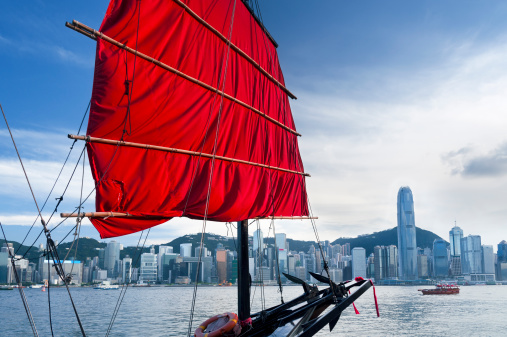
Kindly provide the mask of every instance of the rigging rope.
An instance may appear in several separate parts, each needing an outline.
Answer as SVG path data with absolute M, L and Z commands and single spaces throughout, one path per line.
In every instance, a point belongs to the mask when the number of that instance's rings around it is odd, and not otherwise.
M 211 186 L 213 178 L 214 167 L 220 126 L 220 124 L 223 106 L 223 102 L 226 79 L 228 69 L 231 40 L 235 15 L 236 4 L 236 0 L 234 0 L 230 23 L 228 41 L 228 46 L 225 60 L 221 63 L 226 65 L 223 68 L 222 86 L 219 109 L 217 117 L 217 123 L 214 144 L 212 153 L 213 157 L 211 163 L 210 172 L 204 217 L 201 236 L 199 260 L 198 261 L 198 267 L 202 262 L 202 254 L 204 242 L 204 237 L 206 229 L 206 224 L 209 207 L 209 203 L 211 192 Z M 188 331 L 188 336 L 190 337 L 192 333 L 192 326 L 198 285 L 199 267 L 196 274 L 195 283 L 192 302 L 189 322 Z
M 32 188 L 27 174 L 25 169 L 20 155 L 10 128 L 5 114 L 1 105 L 0 106 L 0 111 L 1 109 L 6 124 L 12 140 L 14 146 L 25 176 L 28 185 L 30 190 L 40 218 L 43 226 L 47 241 L 50 246 L 50 252 L 53 257 L 58 255 L 49 231 L 43 217 Z M 65 279 L 61 276 L 67 289 L 71 302 L 83 336 L 86 336 L 78 314 L 73 301 L 68 285 L 65 281 Z M 56 265 L 56 270 L 63 269 L 60 259 L 54 261 Z
M 14 258 L 14 257 L 10 248 L 8 247 L 9 256 L 11 261 L 12 269 L 14 273 L 20 294 L 24 307 L 26 313 L 34 336 L 38 336 L 38 334 L 33 317 L 30 310 L 27 300 L 22 287 L 22 283 L 20 279 L 15 265 Z M 6 244 L 7 244 L 7 240 L 3 227 L 3 226 L 0 222 L 0 227 L 2 231 Z
M 119 296 L 109 324 L 108 329 L 105 336 L 108 337 L 111 331 L 116 318 L 119 311 L 122 303 L 126 294 L 126 292 L 129 286 L 129 283 L 125 284 L 125 282 L 122 286 L 122 288 Z M 151 228 L 148 230 L 146 235 L 142 246 L 137 257 L 136 261 L 134 265 L 137 265 L 139 261 L 147 239 Z M 139 249 L 139 244 L 142 238 L 144 231 L 141 231 L 141 234 L 137 244 L 136 251 L 136 253 Z M 129 279 L 130 281 L 130 276 Z

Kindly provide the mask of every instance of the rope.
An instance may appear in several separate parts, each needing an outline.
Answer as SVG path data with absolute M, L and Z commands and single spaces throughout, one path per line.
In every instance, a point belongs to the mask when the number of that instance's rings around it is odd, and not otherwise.
M 217 119 L 217 123 L 213 151 L 213 156 L 210 169 L 210 175 L 206 200 L 205 212 L 203 222 L 200 247 L 200 254 L 198 262 L 199 267 L 201 263 L 204 240 L 204 236 L 206 229 L 206 225 L 209 208 L 209 201 L 211 193 L 211 186 L 213 178 L 214 166 L 218 140 L 223 103 L 225 84 L 226 83 L 230 51 L 230 48 L 233 26 L 235 16 L 236 0 L 234 1 L 229 31 L 228 42 L 228 47 L 225 61 L 225 65 L 222 80 L 222 86 L 219 109 Z M 190 315 L 188 330 L 188 336 L 190 337 L 192 333 L 192 327 L 198 284 L 199 268 L 196 275 L 196 277 Z
M 75 144 L 78 141 L 76 140 L 75 139 L 71 146 L 67 156 L 53 185 L 43 205 L 42 206 L 41 210 L 45 210 L 44 209 L 60 177 L 73 149 Z M 19 250 L 26 240 L 29 234 L 33 228 L 38 219 L 38 216 L 37 216 L 24 238 L 15 254 L 17 254 Z M 79 134 L 85 118 L 89 110 L 91 102 L 91 100 L 90 100 L 84 114 L 79 128 L 77 134 Z M 63 196 L 59 197 L 61 198 L 57 198 L 58 202 L 57 207 L 63 199 Z M 41 232 L 37 238 L 36 242 L 42 233 L 42 230 Z M 34 245 L 34 244 L 31 245 L 29 249 Z M 23 256 L 23 258 L 26 254 L 26 252 Z
M 126 284 L 126 286 L 124 282 L 114 310 L 106 333 L 106 337 L 109 336 L 118 313 L 119 313 L 120 308 L 126 294 L 126 292 L 129 286 L 129 283 Z M 139 261 L 146 242 L 151 228 L 148 230 L 143 243 L 136 260 L 135 265 L 137 265 Z M 136 253 L 139 249 L 139 244 L 142 238 L 144 231 L 141 231 L 141 234 L 137 244 L 136 251 Z
M 14 258 L 12 254 L 11 249 L 8 248 L 9 256 L 11 261 L 12 269 L 14 273 L 20 294 L 24 307 L 26 313 L 31 327 L 32 329 L 33 334 L 38 337 L 38 334 L 28 303 L 22 287 L 22 283 L 17 272 L 16 266 L 15 265 Z M 3 226 L 0 222 L 0 227 L 2 231 L 4 238 L 4 239 L 7 244 L 7 240 L 3 227 Z

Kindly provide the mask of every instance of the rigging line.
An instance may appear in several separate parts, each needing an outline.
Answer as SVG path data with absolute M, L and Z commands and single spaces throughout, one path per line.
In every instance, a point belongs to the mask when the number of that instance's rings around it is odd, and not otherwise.
M 30 189 L 33 199 L 38 211 L 41 220 L 42 226 L 43 224 L 45 234 L 48 239 L 48 242 L 52 242 L 51 236 L 46 224 L 43 218 L 39 207 L 32 188 L 25 169 L 20 155 L 14 140 L 13 136 L 3 109 L 0 104 L 0 110 L 1 110 L 8 129 L 14 146 L 24 173 L 26 179 Z M 84 330 L 82 326 L 80 321 L 79 316 L 73 302 L 69 289 L 67 284 L 65 283 L 68 293 L 74 309 L 75 314 L 81 329 L 83 336 L 85 336 Z M 57 261 L 59 268 L 62 268 L 60 261 Z M 56 253 L 56 248 L 54 248 Z M 52 249 L 55 246 L 53 245 Z
M 73 149 L 75 144 L 78 141 L 76 140 L 75 139 L 71 146 L 68 154 L 52 187 L 43 205 L 42 206 L 41 210 L 45 210 L 44 209 L 60 177 Z M 38 216 L 37 216 L 30 228 L 25 237 L 18 248 L 19 249 L 16 251 L 16 255 L 17 253 L 26 240 L 29 234 L 33 228 L 38 219 Z M 89 110 L 91 102 L 91 100 L 90 100 L 84 114 L 79 128 L 77 132 L 77 134 L 79 134 L 85 118 Z M 41 232 L 36 239 L 38 239 L 42 233 L 42 230 Z M 61 196 L 62 199 L 57 198 L 57 200 L 60 199 L 60 202 L 64 198 L 62 197 Z
M 225 93 L 224 91 L 227 78 L 227 75 L 229 60 L 231 39 L 232 35 L 234 19 L 235 18 L 236 0 L 234 2 L 231 16 L 228 40 L 229 41 L 228 46 L 225 62 L 224 73 L 222 79 L 222 94 L 220 98 L 220 104 L 217 119 L 217 124 L 216 128 L 214 144 L 213 149 L 213 157 L 211 163 L 210 171 L 210 175 L 206 200 L 205 212 L 203 222 L 201 239 L 202 243 L 204 239 L 204 235 L 206 228 L 206 224 L 209 208 L 209 202 L 211 191 L 211 187 L 213 176 L 215 160 L 220 124 L 221 117 L 223 106 L 223 101 Z M 188 332 L 188 336 L 191 336 L 192 325 L 195 306 L 196 297 L 197 293 L 197 282 L 194 289 L 192 304 L 189 323 Z M 199 260 L 198 267 L 202 261 Z
M 53 327 L 52 320 L 51 302 L 50 297 L 50 287 L 51 273 L 49 255 L 49 247 L 46 243 L 46 252 L 48 264 L 48 280 L 47 278 L 48 284 L 47 288 L 48 290 L 48 303 L 49 319 L 51 334 L 54 337 Z
M 83 337 L 86 337 L 86 335 L 74 302 L 68 285 L 68 280 L 66 279 L 64 271 L 61 263 L 55 246 L 53 241 L 49 236 L 48 241 L 48 246 L 50 246 L 50 253 L 52 257 L 55 264 L 55 268 L 58 275 L 64 284 L 66 288 L 68 294 L 79 326 Z M 50 279 L 50 276 L 47 277 Z
M 30 310 L 27 300 L 22 287 L 22 283 L 20 279 L 15 265 L 14 258 L 14 257 L 10 248 L 8 248 L 9 256 L 11 261 L 12 269 L 14 273 L 16 280 L 17 285 L 18 283 L 18 288 L 24 307 L 26 313 L 32 329 L 34 336 L 38 336 L 38 334 L 33 317 Z M 7 241 L 3 226 L 0 221 L 0 227 L 2 231 L 6 245 Z
M 127 285 L 123 284 L 122 289 L 119 296 L 114 310 L 111 319 L 106 335 L 106 337 L 108 337 L 111 332 L 113 326 L 116 318 L 118 314 L 122 303 L 126 294 L 126 292 L 129 286 L 128 282 Z M 150 232 L 151 228 L 149 228 L 147 232 L 142 246 L 140 250 L 136 260 L 135 265 L 137 265 L 139 261 L 146 243 L 148 236 Z M 142 238 L 144 231 L 142 231 L 136 248 L 136 252 L 137 252 L 139 248 L 139 244 Z
M 42 217 L 42 215 L 36 199 L 32 188 L 30 183 L 25 169 L 20 155 L 18 150 L 13 136 L 10 128 L 5 114 L 3 108 L 0 103 L 0 111 L 1 109 L 6 124 L 10 135 L 17 154 L 19 160 L 23 170 L 26 179 L 33 198 L 35 204 L 42 222 L 44 228 L 46 232 L 48 232 L 47 227 Z
M 261 295 L 261 305 L 262 311 L 265 311 L 266 307 L 265 302 L 264 279 L 262 266 L 263 264 L 263 245 L 260 241 L 260 235 L 261 231 L 260 222 L 261 221 L 257 220 L 257 230 L 258 230 L 257 234 L 260 245 L 258 249 L 259 266 L 261 281 L 260 285 Z
M 280 270 L 279 255 L 279 250 L 277 246 L 276 239 L 276 233 L 275 222 L 273 218 L 272 221 L 274 239 L 274 242 L 276 258 L 277 274 L 277 281 L 281 298 L 282 305 L 284 303 L 283 296 L 283 288 L 281 280 Z

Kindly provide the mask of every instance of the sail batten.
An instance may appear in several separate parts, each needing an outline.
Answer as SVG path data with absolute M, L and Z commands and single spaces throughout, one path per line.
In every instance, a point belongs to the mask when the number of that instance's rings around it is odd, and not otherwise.
M 153 150 L 183 154 L 192 156 L 196 156 L 232 162 L 255 166 L 273 170 L 296 174 L 309 177 L 310 173 L 301 172 L 268 165 L 232 158 L 206 153 L 178 149 L 147 144 L 142 144 L 118 140 L 114 140 L 85 136 L 69 135 L 67 136 L 71 139 L 84 140 L 88 142 L 93 142 L 107 144 L 111 145 L 132 147 L 149 150 Z
M 92 175 L 96 183 L 96 211 L 130 216 L 92 216 L 91 221 L 103 238 L 127 234 L 146 229 L 175 217 L 227 222 L 270 217 L 307 217 L 309 213 L 307 200 L 304 168 L 299 151 L 298 138 L 287 95 L 278 83 L 285 85 L 275 46 L 265 40 L 265 32 L 241 1 L 236 7 L 228 0 L 201 1 L 197 0 L 178 0 L 231 42 L 227 43 L 171 0 L 112 0 L 98 32 L 75 21 L 75 27 L 97 38 L 97 45 L 92 97 L 87 133 L 87 147 Z M 233 44 L 251 58 L 256 64 L 231 49 Z M 277 80 L 272 81 L 260 68 Z

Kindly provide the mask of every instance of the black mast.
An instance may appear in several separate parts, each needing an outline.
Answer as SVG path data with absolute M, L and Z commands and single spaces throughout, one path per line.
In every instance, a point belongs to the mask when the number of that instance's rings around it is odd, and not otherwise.
M 237 223 L 238 253 L 238 317 L 240 321 L 244 321 L 250 317 L 250 281 L 249 268 L 248 245 L 248 220 L 238 221 Z

